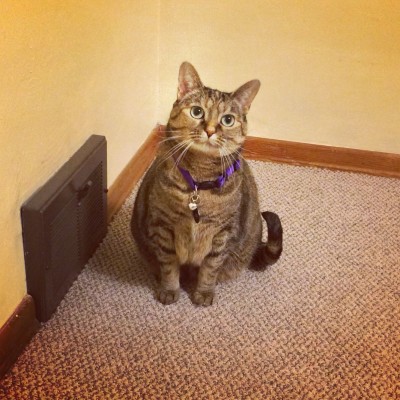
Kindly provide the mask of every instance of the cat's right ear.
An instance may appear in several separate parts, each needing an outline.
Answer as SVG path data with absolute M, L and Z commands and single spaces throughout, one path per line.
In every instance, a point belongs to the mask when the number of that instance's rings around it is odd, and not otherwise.
M 187 94 L 194 90 L 203 86 L 199 76 L 197 72 L 193 66 L 188 62 L 183 62 L 180 67 L 179 74 L 178 94 L 177 97 L 179 101 Z

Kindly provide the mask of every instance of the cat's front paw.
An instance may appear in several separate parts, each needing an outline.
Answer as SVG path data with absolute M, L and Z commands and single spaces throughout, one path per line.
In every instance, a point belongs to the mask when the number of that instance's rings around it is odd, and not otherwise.
M 214 292 L 203 292 L 195 291 L 192 298 L 194 304 L 202 306 L 209 306 L 213 304 L 214 296 Z
M 179 288 L 178 290 L 168 290 L 160 288 L 157 292 L 157 298 L 162 304 L 167 305 L 172 304 L 178 301 L 180 294 Z

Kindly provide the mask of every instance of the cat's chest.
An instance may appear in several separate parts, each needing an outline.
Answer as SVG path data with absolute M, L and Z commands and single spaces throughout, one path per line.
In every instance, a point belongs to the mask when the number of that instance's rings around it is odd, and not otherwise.
M 185 187 L 182 191 L 175 187 L 175 190 L 169 191 L 169 204 L 171 216 L 174 215 L 173 220 L 175 243 L 175 247 L 180 264 L 191 263 L 196 265 L 200 265 L 204 259 L 212 250 L 213 239 L 220 233 L 221 229 L 232 221 L 240 203 L 237 197 L 241 192 L 228 187 L 216 190 L 201 190 L 190 192 Z
M 234 211 L 232 205 L 233 202 L 231 196 L 224 195 L 222 191 L 195 191 L 189 193 L 181 192 L 175 196 L 172 205 L 181 217 L 184 214 L 190 223 L 194 223 L 196 233 L 203 224 L 203 222 L 212 223 L 213 221 L 217 223 L 220 221 L 225 219 Z
M 213 239 L 218 233 L 219 229 L 219 225 L 214 223 L 206 222 L 202 219 L 198 222 L 193 218 L 182 219 L 179 224 L 176 225 L 174 230 L 175 242 L 175 247 L 178 259 L 181 265 L 188 263 L 196 265 L 200 265 L 206 256 L 211 252 L 212 248 Z

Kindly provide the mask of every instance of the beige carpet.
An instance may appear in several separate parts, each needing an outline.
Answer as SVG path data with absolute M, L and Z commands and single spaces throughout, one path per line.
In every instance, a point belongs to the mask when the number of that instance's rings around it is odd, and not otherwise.
M 130 197 L 114 221 L 105 240 L 74 285 L 56 314 L 40 331 L 12 370 L 0 383 L 0 399 L 15 399 L 311 399 L 400 399 L 400 180 L 258 162 L 251 162 L 260 191 L 262 209 L 275 211 L 281 216 L 284 228 L 284 251 L 281 260 L 267 271 L 260 273 L 248 271 L 237 280 L 219 286 L 216 304 L 209 308 L 198 308 L 192 305 L 187 293 L 183 291 L 179 303 L 165 307 L 153 299 L 154 283 L 144 271 L 129 232 L 129 222 L 134 195 Z

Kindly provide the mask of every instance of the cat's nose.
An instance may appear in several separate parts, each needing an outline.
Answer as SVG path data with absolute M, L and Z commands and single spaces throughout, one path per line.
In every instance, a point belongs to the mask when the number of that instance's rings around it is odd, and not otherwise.
M 207 134 L 208 137 L 211 137 L 216 131 L 215 127 L 211 125 L 210 125 L 208 126 L 207 126 L 205 130 Z

